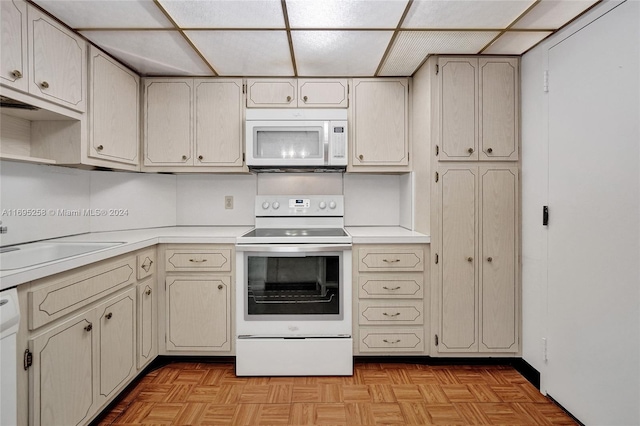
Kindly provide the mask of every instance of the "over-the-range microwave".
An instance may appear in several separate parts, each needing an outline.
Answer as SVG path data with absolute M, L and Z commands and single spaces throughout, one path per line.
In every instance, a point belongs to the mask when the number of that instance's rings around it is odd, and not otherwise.
M 245 149 L 247 166 L 255 170 L 266 169 L 282 170 L 293 169 L 310 170 L 320 169 L 324 171 L 341 171 L 346 168 L 348 151 L 347 109 L 246 109 Z

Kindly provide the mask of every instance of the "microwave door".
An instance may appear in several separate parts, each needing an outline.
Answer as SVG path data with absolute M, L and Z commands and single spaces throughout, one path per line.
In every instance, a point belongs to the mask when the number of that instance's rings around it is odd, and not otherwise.
M 275 122 L 253 122 L 247 134 L 247 146 L 248 160 L 247 164 L 259 166 L 322 166 L 325 162 L 325 152 L 327 145 L 327 125 L 323 122 Z

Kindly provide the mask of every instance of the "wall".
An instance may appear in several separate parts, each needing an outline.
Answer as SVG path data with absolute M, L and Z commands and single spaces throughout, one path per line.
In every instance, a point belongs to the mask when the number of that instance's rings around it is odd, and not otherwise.
M 604 2 L 580 19 L 524 56 L 522 62 L 522 148 L 523 358 L 541 372 L 541 388 L 586 424 L 640 424 L 640 255 L 640 33 L 640 8 L 637 1 Z M 541 207 L 549 204 L 551 215 L 548 228 L 541 225 Z M 549 69 L 549 93 L 543 92 L 543 73 Z M 543 337 L 548 343 L 546 359 L 544 354 Z

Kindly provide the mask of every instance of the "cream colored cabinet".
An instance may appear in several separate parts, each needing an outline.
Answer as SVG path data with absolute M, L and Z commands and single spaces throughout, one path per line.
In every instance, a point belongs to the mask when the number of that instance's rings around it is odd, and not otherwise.
M 169 245 L 163 251 L 165 275 L 164 304 L 164 316 L 165 348 L 168 353 L 181 352 L 185 353 L 220 352 L 230 352 L 232 344 L 231 304 L 232 294 L 234 247 L 229 245 L 221 246 L 199 245 Z
M 517 352 L 519 347 L 519 301 L 518 234 L 518 167 L 476 166 L 466 164 L 439 168 L 436 198 L 438 227 L 434 249 L 438 272 L 437 299 L 440 325 L 436 335 L 437 352 Z
M 354 293 L 354 319 L 355 353 L 363 355 L 370 354 L 425 353 L 425 325 L 429 325 L 425 307 L 425 266 L 424 259 L 427 246 L 417 245 L 387 245 L 379 246 L 361 245 L 354 248 Z
M 27 3 L 22 0 L 8 0 L 0 2 L 0 14 L 2 28 L 0 37 L 2 49 L 0 53 L 1 57 L 0 83 L 25 92 L 28 91 L 28 80 L 26 77 L 28 73 L 27 62 Z
M 89 105 L 88 109 L 89 123 L 88 154 L 91 158 L 130 165 L 130 169 L 135 170 L 139 169 L 139 127 L 140 123 L 139 104 L 140 82 L 137 75 L 104 53 L 92 46 L 89 51 Z
M 144 122 L 144 164 L 149 170 L 166 171 L 196 172 L 219 171 L 226 172 L 243 171 L 243 96 L 241 79 L 145 79 Z
M 519 58 L 505 57 L 440 57 L 438 61 L 439 93 L 439 133 L 436 150 L 439 161 L 464 161 L 475 160 L 494 161 L 514 161 L 518 160 L 519 142 Z
M 137 285 L 137 300 L 138 304 L 137 309 L 137 365 L 139 370 L 155 358 L 158 353 L 157 340 L 157 287 L 155 279 L 148 279 Z
M 390 171 L 410 171 L 409 118 L 409 78 L 377 78 L 375 79 L 354 79 L 352 84 L 353 92 L 350 126 L 351 131 L 350 158 L 348 170 L 353 172 Z
M 346 108 L 348 104 L 348 84 L 347 79 L 316 79 L 247 79 L 247 108 Z

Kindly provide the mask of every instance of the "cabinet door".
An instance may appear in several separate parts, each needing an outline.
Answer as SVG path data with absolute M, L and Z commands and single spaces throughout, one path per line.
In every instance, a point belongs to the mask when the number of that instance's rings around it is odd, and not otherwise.
M 89 108 L 89 156 L 106 160 L 120 162 L 134 165 L 138 165 L 139 139 L 139 77 L 128 69 L 94 47 L 90 47 L 89 73 L 90 77 Z
M 348 88 L 347 79 L 298 79 L 298 107 L 305 108 L 347 108 L 348 104 Z
M 156 316 L 157 302 L 156 279 L 149 279 L 137 285 L 137 300 L 138 308 L 137 313 L 138 319 L 137 336 L 138 348 L 137 367 L 139 369 L 155 358 L 158 352 L 157 347 L 157 327 Z
M 51 20 L 32 6 L 28 8 L 30 67 L 29 92 L 37 96 L 81 112 L 86 110 L 86 42 L 61 25 Z
M 439 160 L 478 160 L 478 134 L 477 130 L 478 116 L 478 59 L 472 58 L 439 58 L 440 88 L 439 92 L 440 96 L 439 156 Z
M 519 130 L 519 70 L 517 58 L 479 58 L 479 132 L 480 160 L 518 160 Z
M 27 72 L 27 3 L 21 0 L 9 0 L 0 2 L 1 20 L 1 59 L 0 82 L 5 85 L 24 91 L 28 91 L 28 81 L 26 77 Z
M 297 85 L 295 79 L 247 79 L 247 108 L 263 108 L 267 107 L 272 108 L 282 107 L 286 108 L 291 107 L 297 107 L 297 97 L 296 99 Z
M 481 192 L 480 227 L 480 254 L 478 263 L 480 268 L 480 351 L 507 352 L 515 352 L 518 348 L 518 299 L 517 284 L 518 280 L 517 257 L 517 240 L 518 218 L 517 206 L 518 194 L 518 168 L 481 167 L 479 175 Z
M 194 81 L 195 99 L 195 137 L 196 153 L 195 166 L 242 166 L 243 138 L 242 128 L 243 124 L 242 79 L 203 79 Z
M 439 168 L 440 181 L 439 192 L 440 203 L 439 222 L 440 235 L 438 242 L 441 248 L 440 266 L 441 270 L 439 293 L 440 325 L 439 352 L 473 352 L 478 350 L 477 333 L 478 297 L 477 254 L 477 167 L 459 167 Z
M 400 170 L 406 169 L 409 163 L 408 124 L 409 87 L 407 79 L 353 79 L 353 93 L 352 148 L 351 165 L 355 168 L 364 166 L 401 166 Z
M 192 130 L 193 116 L 192 87 L 193 83 L 191 79 L 182 80 L 178 79 L 147 79 L 145 83 L 144 126 L 144 142 L 145 150 L 144 165 L 151 166 L 164 166 L 193 165 L 192 149 L 193 143 Z
M 31 410 L 30 417 L 33 426 L 46 425 L 72 425 L 85 424 L 87 419 L 93 414 L 94 404 L 94 375 L 95 341 L 98 332 L 95 323 L 95 310 L 68 320 L 47 332 L 29 341 L 30 350 L 33 354 L 33 364 L 29 373 Z
M 132 287 L 129 291 L 115 298 L 104 303 L 96 308 L 99 316 L 100 333 L 99 350 L 99 396 L 104 399 L 108 398 L 128 382 L 136 373 L 136 362 L 135 358 L 136 346 L 135 324 L 136 320 L 135 310 L 136 304 L 136 289 Z
M 167 277 L 166 282 L 166 309 L 167 351 L 230 351 L 230 290 L 231 276 L 195 276 L 183 275 Z

